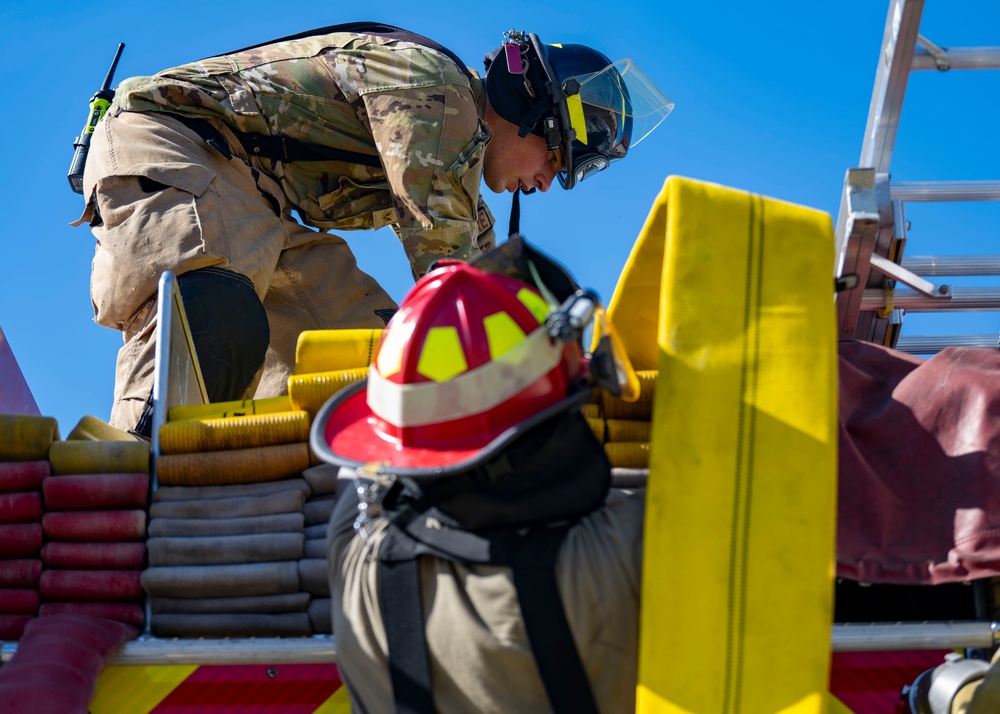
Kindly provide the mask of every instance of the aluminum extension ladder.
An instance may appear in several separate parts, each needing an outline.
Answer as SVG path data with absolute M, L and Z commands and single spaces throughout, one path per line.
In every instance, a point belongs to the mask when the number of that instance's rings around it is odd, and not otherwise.
M 1000 276 L 1000 256 L 975 255 L 948 257 L 902 257 L 907 240 L 906 203 L 912 202 L 1000 201 L 1000 180 L 981 181 L 891 182 L 890 165 L 908 79 L 912 71 L 933 70 L 1000 69 L 1000 47 L 942 49 L 919 33 L 924 0 L 890 0 L 889 7 L 859 165 L 847 171 L 836 229 L 838 292 L 838 319 L 841 339 L 856 339 L 874 342 L 916 354 L 932 354 L 950 345 L 1000 348 L 997 334 L 932 337 L 899 336 L 905 312 L 1000 310 L 1000 287 L 963 288 L 935 282 L 939 276 Z
M 909 73 L 926 70 L 1000 69 L 1000 47 L 942 49 L 919 33 L 925 0 L 890 0 L 859 166 L 847 170 L 836 228 L 839 338 L 869 341 L 915 354 L 933 354 L 948 346 L 1000 347 L 997 334 L 926 337 L 900 336 L 905 312 L 1000 310 L 1000 287 L 963 288 L 935 282 L 939 276 L 1000 276 L 1000 256 L 979 255 L 903 257 L 907 239 L 906 203 L 913 202 L 1000 201 L 1000 180 L 982 181 L 891 182 L 890 165 Z M 984 621 L 957 623 L 873 623 L 869 625 L 834 625 L 833 650 L 930 649 L 932 641 L 942 648 L 990 649 L 1000 643 L 1000 623 L 989 621 L 981 590 L 975 600 Z M 909 636 L 918 633 L 928 636 L 921 642 Z

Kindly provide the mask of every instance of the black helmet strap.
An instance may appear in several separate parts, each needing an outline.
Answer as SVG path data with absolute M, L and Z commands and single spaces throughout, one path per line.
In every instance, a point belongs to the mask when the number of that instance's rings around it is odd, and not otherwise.
M 575 183 L 572 178 L 573 174 L 573 166 L 572 145 L 575 134 L 570 119 L 566 100 L 569 95 L 579 92 L 579 85 L 574 81 L 561 84 L 548 59 L 547 52 L 536 34 L 528 33 L 530 43 L 547 78 L 546 87 L 548 96 L 546 104 L 552 115 L 545 120 L 544 135 L 549 150 L 562 149 L 568 180 L 563 187 L 567 189 L 572 188 Z
M 548 101 L 543 100 L 535 104 L 529 112 L 522 118 L 518 134 L 520 138 L 525 138 L 528 134 L 533 132 L 538 123 L 545 114 L 551 114 L 551 107 Z

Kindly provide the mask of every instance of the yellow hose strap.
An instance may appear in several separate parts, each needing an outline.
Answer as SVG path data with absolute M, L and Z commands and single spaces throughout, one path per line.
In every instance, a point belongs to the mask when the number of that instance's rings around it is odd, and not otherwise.
M 315 330 L 301 332 L 297 341 L 295 363 L 293 374 L 298 375 L 316 372 L 325 372 L 368 367 L 371 363 L 383 331 L 379 329 L 352 329 L 350 330 Z
M 613 468 L 648 468 L 649 462 L 650 444 L 637 442 L 609 442 L 604 444 L 605 451 Z
M 583 416 L 589 419 L 603 419 L 603 414 L 601 406 L 597 404 L 583 404 L 580 409 Z
M 650 442 L 651 422 L 642 420 L 607 419 L 607 442 Z
M 59 440 L 57 420 L 51 417 L 28 415 L 0 414 L 0 461 L 38 461 L 47 459 L 52 443 Z
M 49 453 L 52 475 L 59 475 L 113 473 L 149 473 L 150 463 L 150 444 L 144 441 L 104 441 L 74 440 L 53 443 Z
M 156 466 L 159 484 L 167 486 L 204 486 L 246 484 L 287 479 L 297 476 L 312 464 L 307 443 L 279 445 L 222 451 L 197 453 L 165 455 L 158 457 Z
M 833 594 L 836 497 L 836 326 L 831 281 L 834 266 L 833 225 L 826 213 L 711 184 L 671 176 L 656 201 L 613 297 L 614 321 L 637 367 L 660 369 L 653 414 L 644 544 L 637 711 L 644 713 L 827 712 Z
M 364 379 L 368 376 L 368 367 L 289 376 L 289 398 L 294 409 L 307 411 L 314 416 L 319 410 L 331 397 L 342 389 Z
M 309 441 L 310 414 L 300 410 L 231 418 L 190 421 L 169 422 L 160 427 L 159 438 L 161 454 L 185 453 L 247 448 Z
M 77 440 L 100 441 L 140 441 L 140 438 L 123 430 L 118 429 L 95 417 L 89 415 L 82 417 L 66 438 L 67 441 Z
M 192 405 L 184 405 L 171 408 L 168 413 L 168 421 L 175 421 L 241 417 L 250 415 L 289 411 L 293 409 L 290 399 L 286 395 L 268 398 L 249 400 L 241 400 Z

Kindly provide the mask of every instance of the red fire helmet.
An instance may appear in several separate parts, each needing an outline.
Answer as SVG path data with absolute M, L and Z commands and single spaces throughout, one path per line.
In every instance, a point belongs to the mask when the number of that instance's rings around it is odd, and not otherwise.
M 312 435 L 312 448 L 325 461 L 350 467 L 379 466 L 404 474 L 451 471 L 479 461 L 479 456 L 520 433 L 518 429 L 567 407 L 569 387 L 582 372 L 580 347 L 551 339 L 543 324 L 551 309 L 537 290 L 513 278 L 485 272 L 459 261 L 443 261 L 415 284 L 386 328 L 366 380 L 339 392 L 318 413 Z

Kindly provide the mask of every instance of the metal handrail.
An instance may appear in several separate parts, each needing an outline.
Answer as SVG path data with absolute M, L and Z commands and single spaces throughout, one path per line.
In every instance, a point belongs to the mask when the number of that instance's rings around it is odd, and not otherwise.
M 312 637 L 290 638 L 179 639 L 144 636 L 126 643 L 109 662 L 115 665 L 193 665 L 221 664 L 236 665 L 265 664 L 310 664 L 337 663 L 336 639 L 331 635 L 317 635 Z M 17 642 L 5 642 L 0 647 L 0 662 L 7 663 L 17 652 Z
M 318 635 L 313 637 L 291 638 L 192 639 L 163 639 L 144 636 L 126 643 L 109 662 L 114 665 L 189 665 L 312 664 L 337 663 L 337 651 L 335 637 L 331 635 Z M 960 622 L 872 623 L 833 624 L 831 631 L 831 650 L 840 652 L 973 648 L 990 648 L 999 643 L 997 623 L 981 621 Z M 17 653 L 17 642 L 5 642 L 0 645 L 0 662 L 8 663 Z

